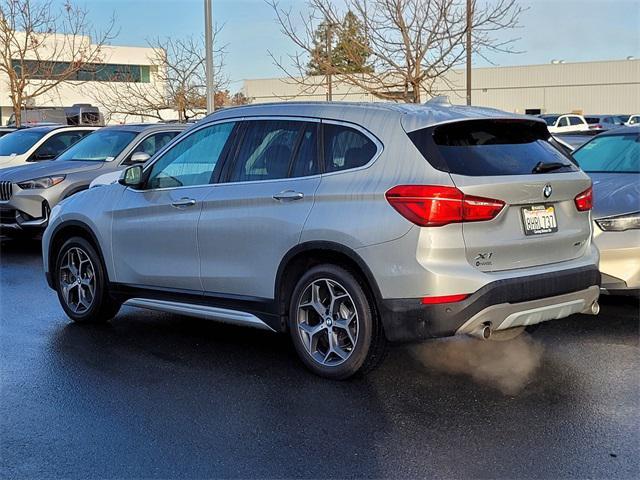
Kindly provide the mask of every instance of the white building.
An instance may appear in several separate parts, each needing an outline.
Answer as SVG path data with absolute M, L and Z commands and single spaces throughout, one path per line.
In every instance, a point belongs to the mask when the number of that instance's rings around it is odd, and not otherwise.
M 569 63 L 506 67 L 474 68 L 472 74 L 472 104 L 479 106 L 487 106 L 518 113 L 557 113 L 574 112 L 598 114 L 627 114 L 640 113 L 640 59 Z M 326 89 L 324 77 L 315 77 L 318 87 L 304 93 L 300 86 L 285 78 L 245 80 L 242 92 L 255 103 L 289 100 L 326 100 Z M 466 78 L 464 70 L 456 70 L 447 75 L 446 81 L 436 82 L 437 95 L 447 95 L 453 104 L 466 104 Z M 333 84 L 333 101 L 379 101 L 375 97 L 358 88 L 338 83 Z
M 36 98 L 28 107 L 68 107 L 78 103 L 90 103 L 99 107 L 102 112 L 106 114 L 105 108 L 96 101 L 101 89 L 105 89 L 109 82 L 113 88 L 113 82 L 135 81 L 143 88 L 156 89 L 161 92 L 164 88 L 158 78 L 158 66 L 153 64 L 157 54 L 153 48 L 117 46 L 103 46 L 100 53 L 100 63 L 87 64 L 86 68 L 76 74 L 76 79 L 63 82 L 55 88 Z M 0 72 L 0 123 L 5 125 L 9 117 L 13 112 L 9 95 L 9 85 L 7 76 Z M 126 119 L 115 114 L 111 119 L 105 114 L 105 119 L 110 123 L 117 123 Z M 69 61 L 73 59 L 61 57 L 55 57 L 60 62 Z M 128 117 L 126 121 L 144 121 L 144 119 Z M 79 41 L 89 43 L 91 39 L 87 37 L 81 37 Z M 55 37 L 48 37 L 48 41 L 56 42 Z M 47 58 L 46 50 L 41 57 Z

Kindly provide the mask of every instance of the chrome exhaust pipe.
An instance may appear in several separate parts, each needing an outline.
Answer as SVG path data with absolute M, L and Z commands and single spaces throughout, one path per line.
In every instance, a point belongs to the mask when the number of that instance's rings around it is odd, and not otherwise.
M 598 315 L 600 311 L 600 306 L 598 301 L 596 299 L 591 305 L 589 309 L 586 313 L 593 315 Z
M 486 340 L 490 338 L 492 332 L 491 327 L 490 325 L 484 324 L 478 327 L 469 333 L 470 336 L 483 340 Z

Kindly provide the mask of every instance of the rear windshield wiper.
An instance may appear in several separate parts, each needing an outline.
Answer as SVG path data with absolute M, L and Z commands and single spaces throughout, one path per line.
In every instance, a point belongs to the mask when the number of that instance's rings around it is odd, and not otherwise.
M 571 164 L 567 164 L 558 162 L 551 162 L 547 163 L 540 161 L 535 166 L 532 170 L 532 173 L 536 174 L 539 173 L 543 173 L 548 172 L 567 167 L 571 167 Z

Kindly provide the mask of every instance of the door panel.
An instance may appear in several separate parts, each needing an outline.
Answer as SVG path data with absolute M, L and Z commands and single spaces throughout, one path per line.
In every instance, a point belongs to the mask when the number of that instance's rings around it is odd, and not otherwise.
M 306 220 L 313 205 L 314 194 L 320 183 L 318 150 L 318 123 L 286 119 L 250 119 L 245 122 L 245 131 L 231 170 L 231 183 L 216 184 L 205 200 L 198 228 L 198 247 L 201 258 L 201 275 L 204 291 L 210 293 L 241 295 L 271 299 L 274 295 L 274 285 L 277 269 L 284 255 L 298 243 Z
M 203 208 L 198 228 L 198 242 L 201 261 L 202 284 L 205 292 L 241 295 L 273 299 L 275 277 L 280 262 L 286 253 L 298 243 L 305 222 L 312 208 L 314 195 L 320 181 L 320 175 L 313 177 L 257 182 L 221 184 L 214 187 L 203 203 Z M 280 194 L 297 198 L 273 199 Z
M 226 148 L 235 126 L 232 121 L 205 126 L 184 137 L 162 154 L 148 169 L 145 190 L 127 189 L 113 215 L 112 242 L 116 274 L 119 282 L 138 285 L 202 291 L 197 239 L 197 227 L 203 201 L 212 187 L 211 183 L 226 154 Z
M 199 259 L 197 253 L 197 225 L 203 200 L 211 186 L 205 186 L 163 190 L 138 191 L 130 189 L 126 190 L 113 214 L 112 242 L 114 255 L 114 264 L 118 283 L 202 291 L 199 276 Z M 193 201 L 191 205 L 179 205 L 188 199 Z

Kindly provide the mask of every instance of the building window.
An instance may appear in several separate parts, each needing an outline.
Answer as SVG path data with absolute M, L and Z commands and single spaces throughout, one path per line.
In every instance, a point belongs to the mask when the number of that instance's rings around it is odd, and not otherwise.
M 70 76 L 66 81 L 84 81 L 117 82 L 150 83 L 150 74 L 151 66 L 145 65 L 107 64 L 89 63 L 84 65 Z M 26 76 L 32 79 L 46 79 L 62 75 L 69 69 L 70 64 L 67 62 L 54 62 L 27 60 L 21 62 L 18 60 L 12 60 L 12 67 L 20 76 L 24 67 L 26 72 Z

